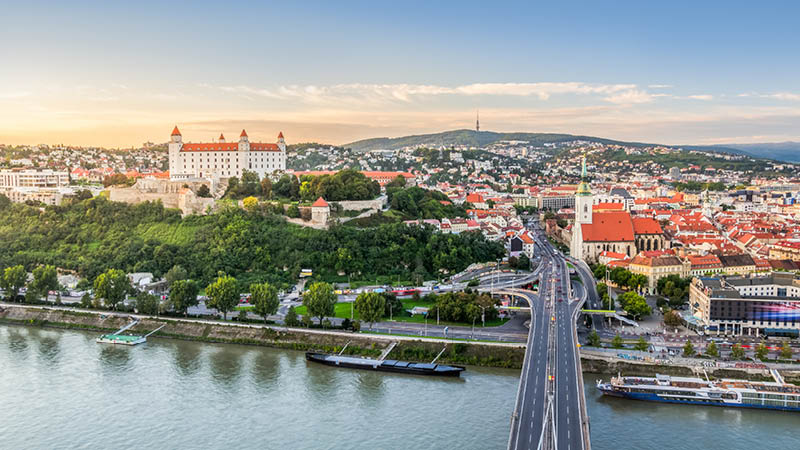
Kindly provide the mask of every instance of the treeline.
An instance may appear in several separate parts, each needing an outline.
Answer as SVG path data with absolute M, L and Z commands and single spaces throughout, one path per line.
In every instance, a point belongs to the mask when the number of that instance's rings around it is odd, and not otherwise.
M 387 187 L 387 195 L 392 209 L 401 213 L 408 219 L 435 219 L 459 217 L 467 217 L 467 213 L 463 206 L 454 205 L 444 193 L 423 189 L 419 187 L 397 188 L 393 188 L 391 185 Z
M 244 170 L 241 178 L 231 177 L 224 197 L 232 199 L 241 199 L 251 196 L 266 199 L 311 202 L 321 197 L 328 201 L 367 200 L 373 199 L 380 195 L 380 187 L 379 183 L 370 179 L 357 170 L 345 169 L 334 174 L 317 176 L 305 175 L 299 179 L 293 175 L 286 174 L 273 183 L 269 177 L 260 180 L 255 172 Z
M 63 206 L 50 206 L 42 209 L 0 201 L 0 243 L 0 268 L 21 264 L 29 271 L 42 264 L 75 271 L 91 281 L 110 268 L 131 272 L 151 272 L 158 278 L 175 265 L 185 267 L 189 277 L 204 286 L 209 284 L 221 271 L 235 277 L 242 286 L 262 281 L 291 283 L 303 268 L 309 268 L 325 279 L 343 273 L 357 280 L 374 279 L 378 276 L 396 276 L 402 279 L 433 279 L 440 275 L 458 272 L 472 263 L 497 259 L 504 254 L 501 244 L 487 241 L 480 233 L 440 234 L 425 228 L 391 224 L 365 230 L 338 226 L 326 231 L 288 224 L 279 215 L 228 207 L 213 215 L 181 217 L 180 210 L 164 209 L 163 204 L 147 202 L 136 205 L 112 202 L 102 196 Z

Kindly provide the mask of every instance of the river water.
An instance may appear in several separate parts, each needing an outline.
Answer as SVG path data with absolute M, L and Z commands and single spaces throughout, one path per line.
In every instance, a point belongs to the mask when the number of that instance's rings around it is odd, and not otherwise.
M 0 326 L 0 449 L 207 449 L 211 448 L 242 449 L 505 449 L 519 376 L 518 371 L 470 368 L 460 380 L 436 379 L 331 368 L 305 362 L 303 353 L 274 349 L 153 339 L 141 346 L 127 347 L 96 344 L 92 333 L 8 326 Z M 654 404 L 599 397 L 594 388 L 594 376 L 585 377 L 594 449 L 800 449 L 800 414 Z

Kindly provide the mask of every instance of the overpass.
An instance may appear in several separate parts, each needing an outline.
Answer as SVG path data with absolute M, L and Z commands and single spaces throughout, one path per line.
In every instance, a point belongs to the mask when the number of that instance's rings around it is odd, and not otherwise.
M 564 257 L 556 251 L 540 233 L 535 232 L 538 248 L 542 256 L 539 265 L 534 273 L 539 280 L 539 294 L 510 286 L 495 289 L 496 293 L 513 297 L 529 304 L 531 311 L 531 323 L 515 407 L 512 417 L 508 449 L 566 449 L 571 450 L 590 449 L 589 423 L 585 402 L 576 327 L 576 320 L 582 306 L 589 296 L 586 291 L 578 298 L 572 297 L 567 263 Z

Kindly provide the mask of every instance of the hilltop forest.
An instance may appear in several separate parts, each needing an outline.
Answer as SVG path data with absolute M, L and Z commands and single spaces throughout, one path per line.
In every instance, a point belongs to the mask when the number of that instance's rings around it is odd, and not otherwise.
M 22 263 L 28 271 L 41 264 L 50 264 L 62 269 L 73 270 L 90 280 L 111 267 L 130 272 L 151 272 L 160 277 L 177 264 L 187 269 L 192 278 L 208 285 L 220 270 L 236 277 L 243 286 L 262 281 L 291 283 L 303 268 L 311 268 L 320 278 L 335 279 L 338 273 L 349 275 L 355 280 L 372 280 L 382 275 L 404 280 L 430 279 L 462 270 L 473 262 L 493 260 L 503 255 L 501 244 L 486 241 L 480 233 L 439 234 L 426 227 L 409 227 L 402 224 L 389 224 L 367 229 L 337 226 L 329 230 L 318 230 L 291 224 L 274 214 L 247 211 L 231 206 L 211 215 L 181 217 L 179 210 L 165 209 L 161 203 L 143 203 L 136 205 L 112 202 L 102 196 L 62 206 L 35 207 L 12 203 L 0 196 L 0 268 Z

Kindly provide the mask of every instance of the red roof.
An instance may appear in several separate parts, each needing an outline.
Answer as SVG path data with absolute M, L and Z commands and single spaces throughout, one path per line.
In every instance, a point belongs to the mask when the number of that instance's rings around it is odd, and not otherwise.
M 321 197 L 319 197 L 312 205 L 312 207 L 327 207 L 330 205 Z
M 283 132 L 279 132 L 278 139 L 280 139 L 284 138 L 283 134 L 281 133 Z
M 655 219 L 649 218 L 641 218 L 637 217 L 632 219 L 633 221 L 633 228 L 635 234 L 662 234 L 663 231 L 660 225 Z
M 203 151 L 207 152 L 224 151 L 238 151 L 239 147 L 237 142 L 232 143 L 188 143 L 184 144 L 180 151 L 184 152 Z M 250 151 L 280 151 L 279 147 L 275 144 L 267 143 L 250 143 Z
M 474 193 L 466 196 L 466 201 L 470 203 L 481 203 L 483 202 L 483 198 L 480 194 Z
M 591 224 L 582 224 L 582 234 L 584 242 L 613 242 L 634 241 L 634 233 L 632 220 L 628 212 L 604 212 L 602 213 L 593 214 Z
M 243 129 L 240 135 L 240 137 L 247 137 L 247 135 L 244 129 Z
M 177 126 L 175 126 L 171 134 L 171 136 L 175 136 L 176 135 L 180 136 L 181 134 Z
M 225 139 L 223 134 L 221 132 L 219 139 L 219 140 L 223 140 Z
M 619 203 L 601 202 L 592 206 L 593 211 L 612 210 L 624 210 L 624 203 Z

